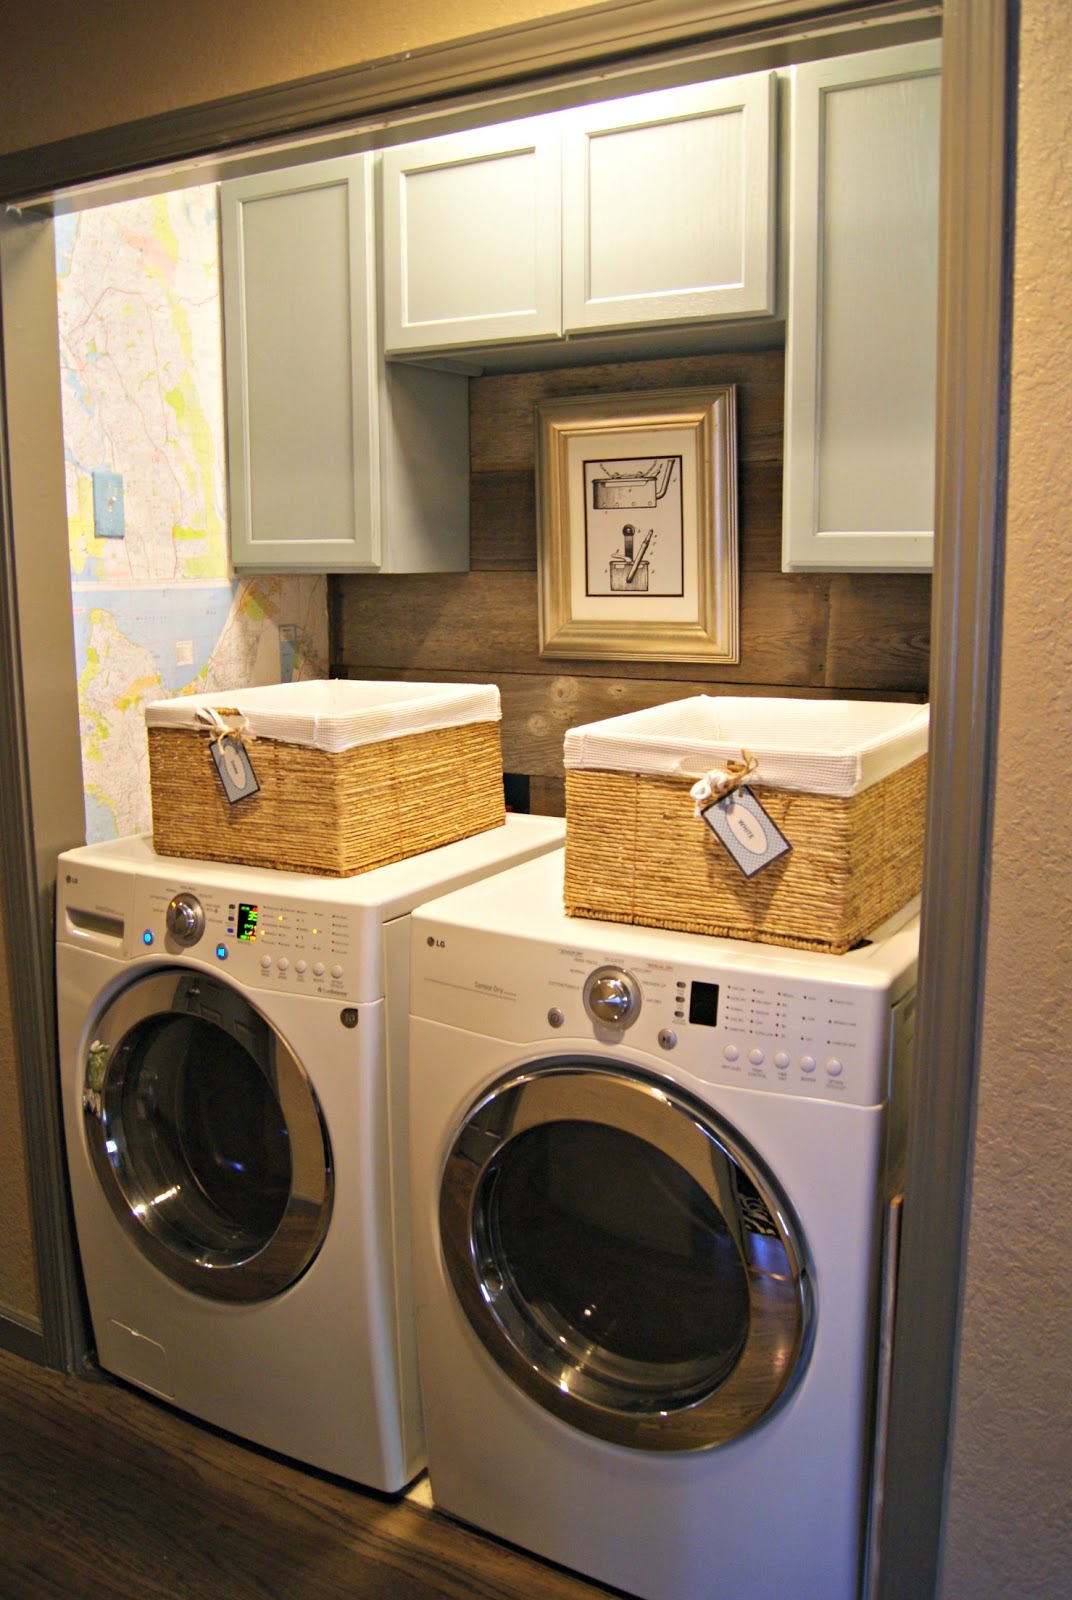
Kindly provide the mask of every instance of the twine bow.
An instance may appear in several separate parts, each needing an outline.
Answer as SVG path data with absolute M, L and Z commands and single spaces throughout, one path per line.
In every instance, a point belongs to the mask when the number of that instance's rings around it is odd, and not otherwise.
M 238 727 L 233 727 L 226 723 L 216 707 L 206 706 L 200 706 L 195 709 L 197 720 L 210 730 L 210 745 L 216 745 L 228 737 L 233 737 L 239 744 L 256 741 L 256 737 L 248 728 L 244 716 L 237 712 L 231 712 L 227 714 L 238 718 Z
M 699 819 L 709 806 L 729 797 L 745 784 L 750 776 L 758 769 L 759 761 L 753 754 L 742 748 L 740 761 L 731 757 L 722 768 L 713 768 L 699 778 L 690 789 L 690 797 L 695 801 L 694 816 Z

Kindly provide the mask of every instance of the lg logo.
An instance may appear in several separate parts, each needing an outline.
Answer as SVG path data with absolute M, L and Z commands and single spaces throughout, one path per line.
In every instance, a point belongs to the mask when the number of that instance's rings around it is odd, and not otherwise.
M 433 936 L 428 936 L 427 941 L 428 948 L 436 948 L 440 949 L 445 948 L 445 940 L 437 939 Z

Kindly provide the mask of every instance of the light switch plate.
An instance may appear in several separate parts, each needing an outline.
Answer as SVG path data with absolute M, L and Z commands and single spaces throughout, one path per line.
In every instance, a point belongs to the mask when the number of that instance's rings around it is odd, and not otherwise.
M 95 469 L 92 474 L 93 493 L 94 529 L 97 538 L 122 539 L 125 535 L 123 483 L 122 475 L 106 469 Z

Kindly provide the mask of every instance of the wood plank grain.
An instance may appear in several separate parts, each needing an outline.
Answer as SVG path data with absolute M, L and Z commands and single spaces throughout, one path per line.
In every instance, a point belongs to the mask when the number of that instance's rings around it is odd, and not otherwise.
M 737 385 L 737 432 L 740 451 L 751 459 L 782 457 L 785 352 L 775 349 L 563 368 L 513 374 L 488 375 L 470 380 L 470 422 L 471 460 L 473 471 L 533 468 L 535 460 L 536 403 L 541 400 L 587 394 L 607 394 L 728 384 Z
M 712 682 L 795 686 L 822 686 L 827 629 L 827 578 L 747 571 L 740 583 L 741 659 L 737 664 L 714 664 L 709 673 L 698 663 L 552 660 L 539 655 L 536 573 L 486 570 L 461 574 L 348 579 L 340 589 L 333 648 L 337 667 L 373 667 L 381 677 L 421 667 L 432 676 L 447 670 L 478 675 L 500 672 L 559 673 L 691 680 L 702 674 Z
M 929 574 L 838 574 L 831 577 L 829 625 L 824 682 L 838 688 L 865 687 L 878 691 L 895 687 L 928 692 L 931 619 L 931 579 Z
M 338 577 L 329 583 L 333 670 L 341 674 L 506 682 L 524 677 L 538 697 L 563 680 L 585 685 L 586 705 L 606 704 L 635 691 L 634 704 L 647 703 L 641 685 L 658 685 L 660 697 L 678 697 L 696 683 L 717 691 L 778 694 L 817 690 L 920 698 L 926 693 L 929 646 L 929 577 L 909 575 L 782 574 L 781 567 L 783 352 L 778 349 L 491 375 L 470 382 L 472 482 L 471 567 L 469 574 Z M 557 660 L 540 656 L 538 644 L 534 406 L 543 397 L 723 383 L 737 385 L 740 661 L 707 669 L 698 663 Z M 512 711 L 503 725 L 512 748 L 529 763 L 516 770 L 553 777 L 557 770 L 536 725 L 515 732 Z M 553 698 L 547 698 L 548 727 L 559 728 Z M 586 720 L 613 713 L 596 709 Z
M 533 776 L 530 794 L 530 809 L 533 814 L 560 817 L 565 817 L 565 787 L 564 778 Z
M 535 481 L 532 469 L 473 472 L 470 482 L 470 566 L 472 570 L 537 570 Z
M 406 1500 L 363 1491 L 235 1440 L 105 1377 L 64 1377 L 0 1351 L 0 1592 L 5 1600 L 305 1600 L 562 1600 L 596 1600 L 607 1591 Z

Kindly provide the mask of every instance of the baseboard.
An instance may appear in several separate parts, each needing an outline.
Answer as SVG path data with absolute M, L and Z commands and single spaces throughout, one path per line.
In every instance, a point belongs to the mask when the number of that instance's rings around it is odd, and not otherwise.
M 0 1348 L 43 1366 L 47 1364 L 45 1339 L 39 1319 L 26 1317 L 0 1307 Z

